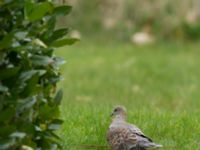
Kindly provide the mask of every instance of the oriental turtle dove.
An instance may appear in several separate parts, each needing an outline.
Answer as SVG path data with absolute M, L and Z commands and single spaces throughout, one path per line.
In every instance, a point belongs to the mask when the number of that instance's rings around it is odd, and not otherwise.
M 126 110 L 123 106 L 119 106 L 115 108 L 112 113 L 113 118 L 112 122 L 109 127 L 108 133 L 107 134 L 107 138 L 108 142 L 112 149 L 113 150 L 145 150 L 162 147 L 162 145 L 157 144 L 152 141 L 152 139 L 151 139 L 144 135 L 144 134 L 139 128 L 134 125 L 130 124 L 126 122 Z

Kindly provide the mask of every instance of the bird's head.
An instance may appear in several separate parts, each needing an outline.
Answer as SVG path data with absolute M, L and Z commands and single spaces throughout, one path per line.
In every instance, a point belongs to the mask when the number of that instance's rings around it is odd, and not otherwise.
M 115 118 L 121 118 L 125 119 L 126 117 L 126 108 L 123 106 L 118 106 L 114 108 L 112 113 L 111 116 Z

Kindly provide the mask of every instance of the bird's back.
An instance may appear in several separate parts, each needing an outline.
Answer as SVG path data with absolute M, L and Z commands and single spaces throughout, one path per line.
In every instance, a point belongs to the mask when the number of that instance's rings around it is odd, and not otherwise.
M 107 134 L 107 139 L 113 150 L 144 150 L 157 147 L 160 147 L 160 145 L 154 144 L 152 140 L 143 134 L 143 133 L 139 128 L 134 125 L 126 123 L 127 122 L 121 121 L 123 122 L 114 122 L 110 125 L 109 130 Z
M 113 150 L 128 150 L 131 148 L 128 146 L 132 145 L 134 145 L 138 142 L 137 141 L 135 134 L 128 129 L 126 125 L 127 124 L 121 123 L 119 123 L 117 124 L 114 123 L 110 125 L 109 130 L 107 134 L 107 139 Z

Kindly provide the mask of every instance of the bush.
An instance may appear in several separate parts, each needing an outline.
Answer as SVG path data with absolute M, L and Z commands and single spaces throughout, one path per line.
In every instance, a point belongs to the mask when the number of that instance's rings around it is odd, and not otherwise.
M 62 122 L 59 118 L 59 106 L 62 96 L 62 91 L 56 89 L 56 85 L 60 78 L 59 66 L 63 64 L 64 60 L 53 55 L 56 47 L 73 44 L 76 40 L 64 37 L 68 33 L 68 28 L 60 29 L 55 29 L 56 19 L 58 16 L 67 14 L 71 11 L 71 6 L 56 6 L 49 0 L 4 0 L 0 2 L 0 149 L 21 149 L 26 146 L 31 147 L 34 149 L 55 149 L 59 148 L 59 138 L 54 131 L 58 129 Z
M 200 26 L 199 22 L 194 24 L 190 23 L 184 22 L 182 26 L 183 26 L 183 30 L 185 34 L 186 34 L 188 38 L 194 40 L 198 40 L 200 37 Z

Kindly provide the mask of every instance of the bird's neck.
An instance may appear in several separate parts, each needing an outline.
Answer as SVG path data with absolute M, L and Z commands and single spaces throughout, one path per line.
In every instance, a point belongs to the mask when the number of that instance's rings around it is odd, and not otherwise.
M 113 118 L 113 122 L 122 122 L 126 121 L 126 117 L 123 115 L 117 115 Z

